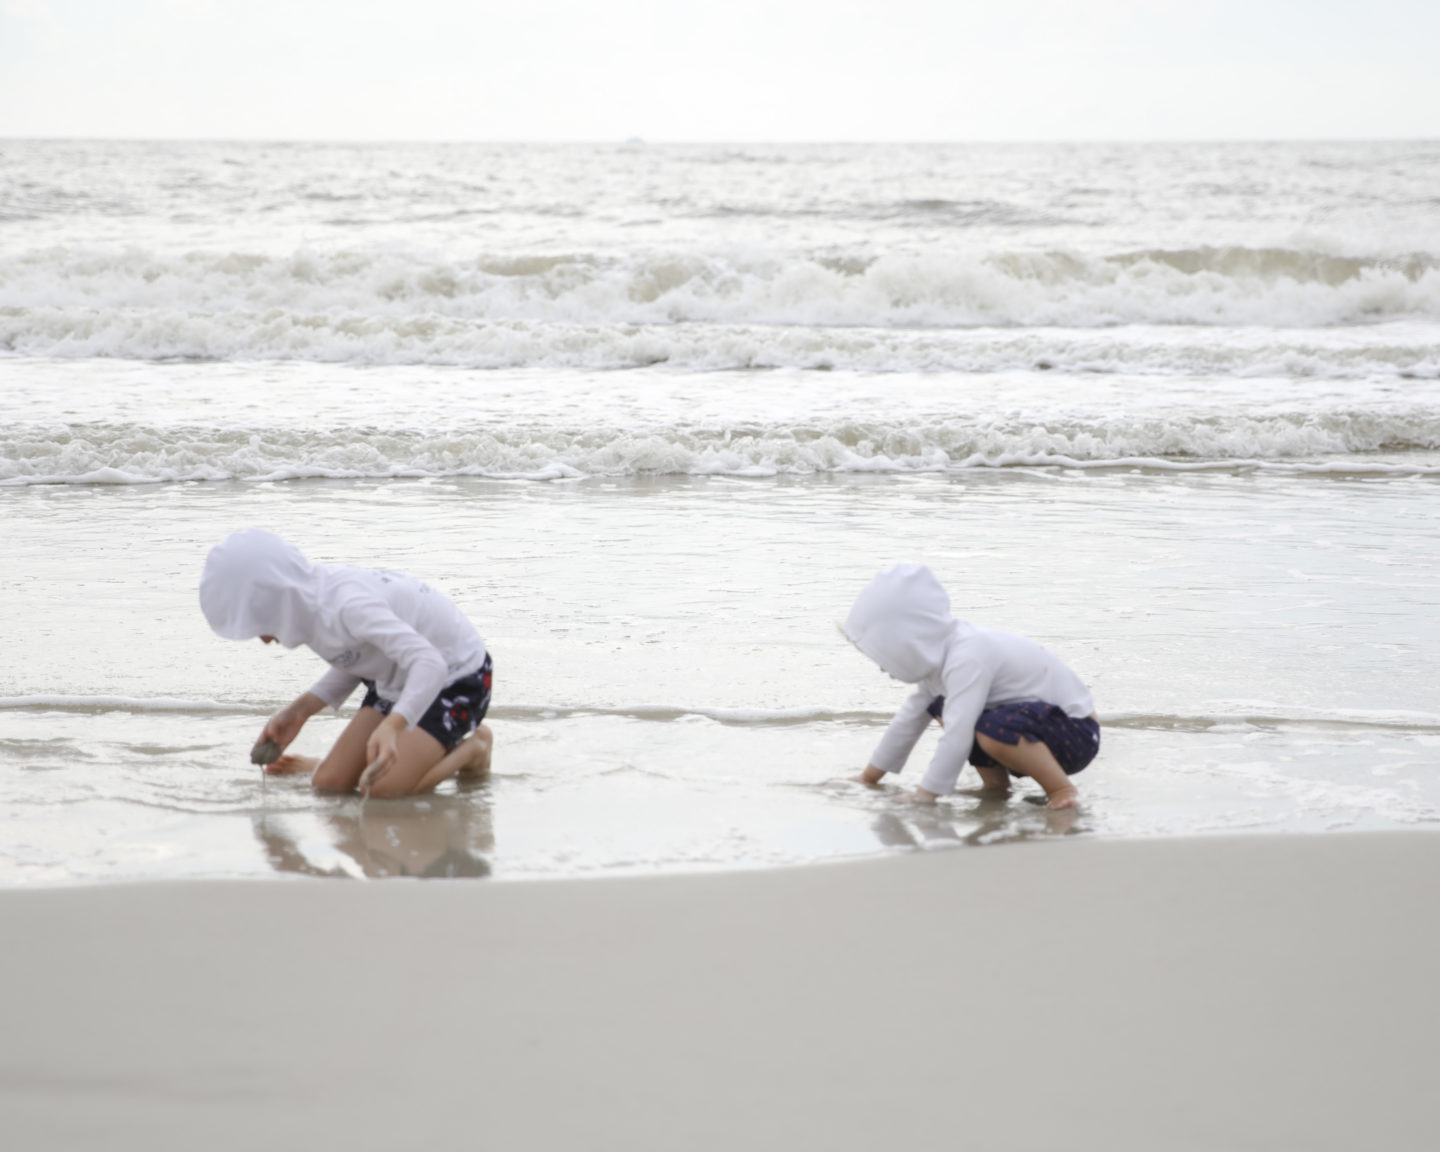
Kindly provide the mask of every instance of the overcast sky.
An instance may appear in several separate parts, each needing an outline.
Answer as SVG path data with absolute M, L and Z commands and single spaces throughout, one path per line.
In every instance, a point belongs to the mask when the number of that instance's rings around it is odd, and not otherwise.
M 1068 140 L 1440 137 L 1440 0 L 714 0 L 108 0 L 0 0 L 0 136 L 318 139 L 524 140 Z

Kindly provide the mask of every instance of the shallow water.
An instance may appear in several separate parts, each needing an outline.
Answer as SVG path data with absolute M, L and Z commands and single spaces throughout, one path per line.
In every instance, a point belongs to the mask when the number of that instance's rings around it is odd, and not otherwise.
M 1151 836 L 1440 826 L 1440 515 L 1440 223 L 1422 195 L 1440 154 L 1421 145 L 1057 149 L 658 149 L 635 158 L 638 183 L 580 179 L 617 162 L 603 149 L 363 149 L 94 145 L 108 165 L 86 199 L 70 185 L 77 145 L 4 145 L 0 169 L 27 209 L 0 221 L 0 625 L 12 658 L 0 666 L 0 883 L 288 873 L 523 877 L 756 866 L 1056 835 Z M 380 564 L 423 576 L 462 603 L 496 659 L 494 776 L 411 802 L 318 797 L 295 779 L 262 780 L 247 754 L 266 716 L 320 675 L 313 656 L 217 641 L 198 614 L 195 589 L 204 552 L 227 531 L 252 523 L 275 529 L 321 560 Z M 1077 816 L 959 796 L 926 813 L 850 783 L 903 694 L 840 639 L 833 625 L 878 566 L 902 558 L 932 563 L 962 616 L 1036 635 L 1068 660 L 1094 690 L 1105 734 Z M 299 750 L 320 753 L 343 720 L 312 720 Z
M 0 674 L 8 879 L 264 873 L 273 867 L 343 874 L 461 872 L 529 876 L 666 868 L 736 867 L 1062 833 L 1134 836 L 1412 826 L 1440 822 L 1437 608 L 1438 527 L 1415 516 L 1421 478 L 1155 473 L 1119 468 L 1102 474 L 1019 471 L 767 481 L 703 478 L 599 480 L 541 485 L 472 480 L 45 488 L 7 496 L 14 568 L 2 595 L 29 610 L 10 630 L 29 660 Z M 315 556 L 350 557 L 382 540 L 394 566 L 424 571 L 480 620 L 496 662 L 494 777 L 426 800 L 383 803 L 314 797 L 300 780 L 262 780 L 247 754 L 265 716 L 319 673 L 313 656 L 215 640 L 194 608 L 195 565 L 218 526 L 254 522 L 309 540 Z M 912 555 L 934 562 L 965 613 L 1040 636 L 1086 672 L 1106 723 L 1102 759 L 1081 777 L 1087 806 L 1078 819 L 962 797 L 920 814 L 841 779 L 860 768 L 903 691 L 867 665 L 834 631 L 851 595 L 881 559 Z M 320 753 L 342 721 L 317 718 L 300 747 Z M 1065 538 L 1064 556 L 1037 554 L 1035 540 Z

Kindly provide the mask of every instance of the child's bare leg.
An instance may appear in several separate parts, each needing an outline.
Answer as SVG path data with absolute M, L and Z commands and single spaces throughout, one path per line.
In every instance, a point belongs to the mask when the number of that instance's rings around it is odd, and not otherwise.
M 315 768 L 312 778 L 312 786 L 318 790 L 329 791 L 349 791 L 354 789 L 367 764 L 366 746 L 370 736 L 384 719 L 376 708 L 364 707 L 357 712 L 330 750 Z
M 1010 789 L 1010 777 L 1008 771 L 1002 768 L 981 767 L 976 764 L 976 770 L 980 777 L 982 784 L 982 791 L 989 793 L 1008 793 Z
M 447 756 L 441 743 L 428 733 L 416 728 L 401 733 L 397 740 L 397 758 L 373 784 L 369 794 L 378 797 L 395 797 L 428 790 L 471 762 L 488 764 L 490 748 L 489 730 L 481 726 L 487 737 L 484 744 L 467 747 L 476 736 L 466 740 Z M 311 782 L 316 789 L 328 791 L 350 791 L 356 788 L 367 765 L 367 742 L 384 718 L 376 708 L 362 708 L 347 726 L 330 751 L 315 769 Z
M 978 732 L 976 738 L 983 750 L 1007 769 L 1024 776 L 1033 777 L 1041 786 L 1049 799 L 1049 807 L 1054 809 L 1074 807 L 1078 802 L 1078 792 L 1048 747 L 1042 742 L 1021 739 L 1013 745 L 1003 743 Z
M 370 787 L 370 795 L 377 797 L 393 797 L 409 795 L 426 790 L 452 773 L 454 769 L 447 770 L 444 777 L 434 777 L 431 783 L 431 775 L 447 758 L 443 745 L 433 736 L 419 728 L 412 728 L 399 734 L 396 744 L 397 757 Z
M 453 775 L 471 778 L 482 776 L 489 772 L 493 744 L 493 733 L 482 723 L 473 734 L 461 742 L 423 776 L 414 788 L 416 792 L 432 789 Z

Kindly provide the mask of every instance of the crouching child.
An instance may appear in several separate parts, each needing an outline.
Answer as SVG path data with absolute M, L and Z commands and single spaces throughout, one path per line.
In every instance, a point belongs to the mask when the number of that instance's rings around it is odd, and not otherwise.
M 1090 692 L 1071 669 L 1040 643 L 1010 632 L 982 627 L 952 617 L 947 593 L 927 566 L 904 564 L 881 571 L 859 595 L 841 629 L 850 641 L 892 678 L 916 686 L 893 719 L 860 779 L 873 786 L 902 768 L 930 720 L 939 719 L 945 731 L 913 797 L 927 804 L 953 791 L 967 760 L 977 768 L 984 790 L 1007 793 L 1011 777 L 1031 777 L 1044 789 L 1051 809 L 1075 807 L 1079 797 L 1071 778 L 1091 762 L 1100 748 L 1100 730 Z
M 373 794 L 394 796 L 426 791 L 455 774 L 481 774 L 489 769 L 493 735 L 482 722 L 490 703 L 492 663 L 480 633 L 449 599 L 420 581 L 396 573 L 365 568 L 311 563 L 294 545 L 267 531 L 251 529 L 232 534 L 210 550 L 199 587 L 202 611 L 214 631 L 223 638 L 308 647 L 330 666 L 320 680 L 269 719 L 255 748 L 259 763 L 290 746 L 308 719 L 327 706 L 338 708 L 363 684 L 366 690 L 360 709 L 323 759 L 281 754 L 266 768 L 273 773 L 311 772 L 315 789 L 346 791 L 360 787 Z

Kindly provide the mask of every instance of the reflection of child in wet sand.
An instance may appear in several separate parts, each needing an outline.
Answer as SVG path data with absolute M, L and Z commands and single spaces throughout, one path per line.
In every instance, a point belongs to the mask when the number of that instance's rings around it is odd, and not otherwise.
M 900 771 L 931 717 L 940 718 L 945 732 L 914 796 L 926 804 L 952 791 L 967 759 L 975 766 L 987 791 L 1007 792 L 1010 777 L 1032 777 L 1046 791 L 1051 809 L 1074 807 L 1079 796 L 1069 777 L 1085 768 L 1099 751 L 1100 732 L 1090 692 L 1060 659 L 1036 642 L 1012 633 L 979 627 L 951 617 L 949 597 L 927 566 L 901 565 L 880 572 L 860 594 L 842 628 L 846 636 L 893 678 L 916 686 L 891 723 L 860 779 L 874 786 L 888 773 Z
M 481 795 L 460 793 L 435 795 L 420 800 L 402 799 L 364 804 L 337 804 L 316 814 L 329 837 L 297 834 L 290 828 L 291 817 L 261 812 L 253 816 L 254 830 L 266 849 L 270 863 L 278 870 L 320 877 L 343 877 L 358 872 L 366 877 L 479 878 L 491 875 L 489 857 L 496 844 L 490 808 Z
M 492 665 L 481 635 L 451 601 L 417 580 L 385 571 L 310 563 L 293 545 L 270 533 L 255 528 L 227 536 L 207 557 L 200 587 L 201 607 L 214 632 L 227 639 L 259 639 L 293 648 L 303 643 L 332 666 L 316 684 L 269 719 L 259 739 L 287 748 L 309 718 L 326 706 L 339 707 L 362 683 L 368 688 L 361 707 L 324 759 L 283 755 L 266 769 L 277 774 L 313 771 L 312 782 L 317 789 L 346 791 L 362 784 L 376 795 L 401 795 L 428 790 L 457 773 L 480 774 L 489 769 L 493 735 L 482 722 L 490 701 Z

